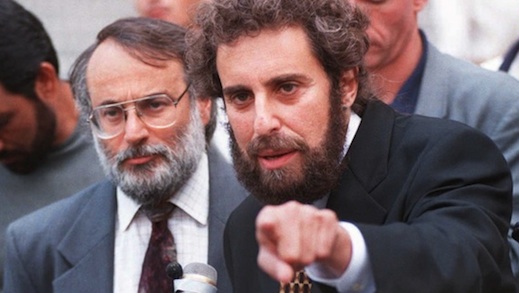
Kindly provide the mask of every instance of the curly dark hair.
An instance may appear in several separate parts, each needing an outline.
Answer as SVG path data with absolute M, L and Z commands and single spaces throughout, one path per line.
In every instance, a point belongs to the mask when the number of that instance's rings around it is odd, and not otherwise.
M 366 32 L 369 22 L 366 16 L 356 7 L 343 0 L 215 0 L 200 5 L 195 22 L 198 29 L 191 30 L 187 35 L 188 50 L 186 54 L 187 70 L 193 85 L 200 94 L 213 97 L 223 97 L 221 84 L 216 67 L 216 54 L 218 46 L 231 43 L 241 36 L 258 34 L 262 29 L 276 29 L 293 26 L 299 26 L 303 28 L 310 42 L 313 53 L 322 65 L 331 82 L 333 91 L 340 90 L 339 83 L 342 73 L 351 69 L 355 69 L 359 87 L 359 91 L 352 109 L 361 115 L 368 100 L 374 98 L 370 88 L 368 75 L 363 63 L 363 58 L 369 47 L 368 37 Z

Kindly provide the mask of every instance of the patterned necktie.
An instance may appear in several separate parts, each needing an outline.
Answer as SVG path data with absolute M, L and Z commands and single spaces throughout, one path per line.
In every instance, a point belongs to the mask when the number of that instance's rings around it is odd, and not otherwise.
M 281 284 L 280 287 L 280 293 L 309 293 L 311 292 L 311 288 L 312 286 L 311 281 L 303 270 L 296 272 L 296 274 L 294 278 L 290 283 L 286 284 Z
M 142 267 L 142 271 L 139 286 L 138 293 L 168 293 L 172 291 L 172 281 L 167 275 L 166 268 L 169 263 L 176 261 L 177 253 L 173 237 L 168 227 L 167 221 L 175 206 L 169 202 L 157 208 L 151 209 L 141 209 L 152 222 L 152 232 Z

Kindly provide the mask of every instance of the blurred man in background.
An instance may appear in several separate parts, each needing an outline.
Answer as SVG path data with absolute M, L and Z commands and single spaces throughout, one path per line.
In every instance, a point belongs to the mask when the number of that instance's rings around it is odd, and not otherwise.
M 187 26 L 191 24 L 197 7 L 201 0 L 134 0 L 135 7 L 140 16 L 165 20 L 182 26 Z
M 89 132 L 85 130 L 86 121 L 80 119 L 74 101 L 69 83 L 59 78 L 58 56 L 50 39 L 42 24 L 34 15 L 12 0 L 1 0 L 0 5 L 0 81 L 0 241 L 0 267 L 3 267 L 4 232 L 8 224 L 19 217 L 76 192 L 85 187 L 104 178 Z

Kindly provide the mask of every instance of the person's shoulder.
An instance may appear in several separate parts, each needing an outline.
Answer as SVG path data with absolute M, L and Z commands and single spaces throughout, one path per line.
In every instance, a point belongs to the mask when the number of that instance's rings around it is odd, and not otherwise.
M 399 126 L 405 127 L 405 131 L 409 133 L 418 133 L 425 137 L 429 137 L 433 139 L 439 136 L 444 136 L 448 134 L 470 133 L 479 136 L 486 136 L 483 132 L 463 122 L 454 120 L 417 114 L 407 115 L 403 115 L 397 114 L 396 119 L 396 125 Z
M 519 96 L 519 81 L 504 72 L 496 71 L 485 68 L 471 62 L 441 52 L 431 44 L 429 44 L 429 55 L 426 67 L 430 68 L 434 71 L 442 74 L 448 83 L 452 85 L 452 88 L 456 89 L 460 92 L 467 91 L 464 89 L 477 89 L 477 91 L 471 93 L 475 96 L 487 95 L 499 93 L 502 99 L 517 99 Z M 427 78 L 427 71 L 424 77 Z
M 378 100 L 373 100 L 368 103 L 368 105 L 366 113 L 370 113 L 363 116 L 363 124 L 365 119 L 372 120 L 379 120 L 378 124 L 390 122 L 392 123 L 391 135 L 396 137 L 407 136 L 413 136 L 434 139 L 437 137 L 446 135 L 448 133 L 458 133 L 467 132 L 485 136 L 482 132 L 467 124 L 459 121 L 421 114 L 416 114 L 401 113 L 395 110 L 388 105 Z M 391 117 L 389 118 L 380 118 L 382 117 Z
M 501 153 L 495 143 L 490 137 L 480 130 L 461 122 L 453 120 L 419 115 L 415 114 L 407 116 L 397 116 L 396 125 L 401 130 L 395 131 L 394 138 L 397 137 L 396 141 L 401 143 L 416 150 L 420 149 L 425 152 L 434 151 L 453 151 L 456 149 L 462 148 L 468 151 L 478 151 L 485 150 L 489 154 L 492 152 L 500 155 Z
M 13 233 L 23 238 L 34 238 L 52 236 L 53 231 L 63 231 L 64 228 L 73 224 L 76 217 L 80 212 L 95 195 L 108 188 L 113 188 L 113 185 L 107 181 L 103 181 L 85 188 L 77 193 L 41 208 L 22 217 L 11 223 L 8 227 L 8 234 Z
M 417 109 L 418 113 L 427 115 L 438 116 L 464 122 L 487 133 L 491 132 L 496 126 L 496 121 L 512 121 L 516 124 L 519 117 L 519 81 L 506 73 L 492 71 L 471 63 L 440 52 L 430 44 L 429 55 L 423 77 Z
M 488 136 L 479 130 L 460 122 L 446 119 L 417 115 L 397 116 L 391 136 L 391 140 L 387 158 L 390 165 L 394 167 L 389 173 L 397 174 L 393 171 L 402 168 L 400 174 L 409 174 L 417 170 L 424 170 L 428 175 L 421 174 L 420 176 L 437 176 L 432 174 L 447 172 L 452 175 L 456 172 L 470 172 L 471 176 L 477 173 L 481 176 L 489 176 L 490 172 L 498 176 L 509 176 L 509 167 L 502 153 L 494 141 Z M 411 176 L 412 180 L 424 177 L 417 177 Z

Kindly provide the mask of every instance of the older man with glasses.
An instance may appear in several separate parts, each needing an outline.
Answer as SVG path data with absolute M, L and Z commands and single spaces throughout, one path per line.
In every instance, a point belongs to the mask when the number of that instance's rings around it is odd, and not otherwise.
M 232 292 L 224 265 L 222 246 L 223 228 L 229 214 L 246 194 L 236 180 L 232 167 L 210 141 L 216 124 L 215 108 L 211 99 L 197 95 L 189 84 L 184 70 L 185 28 L 164 21 L 140 18 L 118 20 L 98 33 L 97 41 L 78 58 L 71 74 L 73 90 L 84 118 L 90 122 L 100 160 L 111 181 L 99 184 L 74 196 L 20 220 L 10 226 L 8 233 L 6 277 L 6 292 L 171 292 L 171 282 L 164 272 L 168 263 L 177 262 L 183 266 L 195 262 L 207 263 L 217 269 L 218 287 L 221 292 Z

